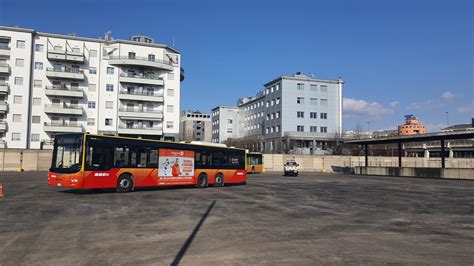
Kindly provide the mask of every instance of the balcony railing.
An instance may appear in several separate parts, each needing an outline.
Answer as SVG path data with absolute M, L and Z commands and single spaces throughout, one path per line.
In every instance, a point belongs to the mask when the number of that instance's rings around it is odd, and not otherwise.
M 48 108 L 59 108 L 66 109 L 77 110 L 81 110 L 84 109 L 80 106 L 76 105 L 56 104 L 45 104 L 45 107 Z
M 116 60 L 130 60 L 145 61 L 154 62 L 164 64 L 171 66 L 174 64 L 168 60 L 155 59 L 155 58 L 142 57 L 120 56 L 110 56 L 109 59 Z
M 162 78 L 154 75 L 138 74 L 121 73 L 120 75 L 121 77 L 134 78 L 143 79 L 158 80 L 162 80 Z
M 71 91 L 75 91 L 79 92 L 83 90 L 82 89 L 78 87 L 68 87 L 64 85 L 54 85 L 52 86 L 45 86 L 45 89 L 48 90 L 54 90 Z
M 0 49 L 5 50 L 10 50 L 10 46 L 9 48 L 8 44 L 0 44 Z
M 84 71 L 81 69 L 71 68 L 67 67 L 64 67 L 60 68 L 48 68 L 46 69 L 47 71 L 56 72 L 70 73 L 79 74 L 84 74 Z
M 84 127 L 80 124 L 73 122 L 72 123 L 70 122 L 63 121 L 57 122 L 51 121 L 53 122 L 45 122 L 44 125 L 45 126 L 65 127 L 72 127 L 77 128 L 81 128 Z
M 145 90 L 140 91 L 136 91 L 120 90 L 120 94 L 131 95 L 145 96 L 158 97 L 162 97 L 163 95 L 163 93 L 154 91 L 152 92 Z
M 148 130 L 162 130 L 162 127 L 150 127 L 142 125 L 135 125 L 131 126 L 127 125 L 119 125 L 119 129 L 131 129 Z
M 129 112 L 146 113 L 155 113 L 159 114 L 163 112 L 160 110 L 151 110 L 144 108 L 119 108 L 119 111 L 124 112 Z

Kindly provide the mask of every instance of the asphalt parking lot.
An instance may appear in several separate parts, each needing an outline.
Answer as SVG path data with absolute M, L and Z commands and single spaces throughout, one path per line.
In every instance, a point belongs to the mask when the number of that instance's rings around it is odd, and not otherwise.
M 239 265 L 256 264 L 276 265 L 289 264 L 347 264 L 412 263 L 429 264 L 474 264 L 474 181 L 405 178 L 352 176 L 334 174 L 304 173 L 297 177 L 284 177 L 279 173 L 269 173 L 249 176 L 247 185 L 200 189 L 189 188 L 148 189 L 122 195 L 111 191 L 78 191 L 48 187 L 46 173 L 26 172 L 22 173 L 0 173 L 0 181 L 4 186 L 6 196 L 0 199 L 0 265 L 34 264 L 100 264 L 216 265 L 223 264 Z

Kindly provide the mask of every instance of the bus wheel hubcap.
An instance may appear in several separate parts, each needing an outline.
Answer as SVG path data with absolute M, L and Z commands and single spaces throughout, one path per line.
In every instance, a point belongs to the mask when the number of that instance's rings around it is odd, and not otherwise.
M 125 179 L 121 180 L 120 184 L 122 188 L 128 188 L 129 184 L 129 181 Z

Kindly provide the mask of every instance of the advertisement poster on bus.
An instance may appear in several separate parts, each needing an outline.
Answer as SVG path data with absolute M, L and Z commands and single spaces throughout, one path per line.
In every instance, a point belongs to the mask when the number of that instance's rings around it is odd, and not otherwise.
M 159 163 L 158 176 L 161 182 L 182 183 L 192 182 L 194 174 L 194 151 L 165 149 L 159 149 Z

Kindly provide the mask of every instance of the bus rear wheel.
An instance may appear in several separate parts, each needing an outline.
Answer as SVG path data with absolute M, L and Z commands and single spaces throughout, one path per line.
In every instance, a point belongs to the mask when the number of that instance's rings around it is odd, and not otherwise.
M 198 188 L 203 188 L 207 187 L 208 182 L 207 177 L 207 175 L 205 173 L 201 173 L 198 177 L 197 183 L 196 186 Z
M 124 193 L 131 192 L 133 188 L 133 181 L 132 177 L 128 174 L 123 174 L 118 178 L 117 185 L 117 192 Z
M 215 176 L 214 185 L 216 187 L 223 187 L 224 185 L 224 175 L 220 173 L 219 173 Z

